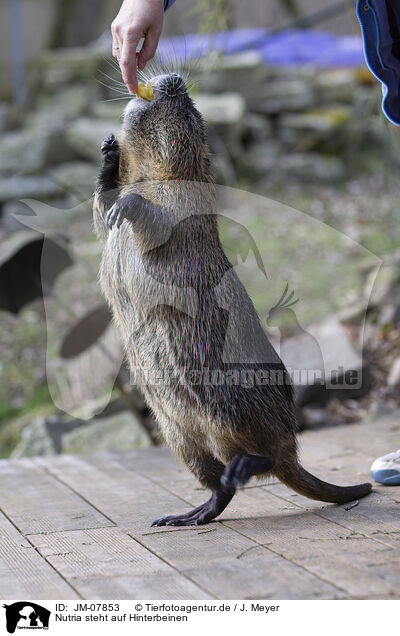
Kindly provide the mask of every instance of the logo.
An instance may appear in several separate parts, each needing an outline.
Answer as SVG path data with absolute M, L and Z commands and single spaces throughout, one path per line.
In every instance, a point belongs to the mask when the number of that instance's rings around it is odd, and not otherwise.
M 35 603 L 26 601 L 21 601 L 9 605 L 5 604 L 3 606 L 6 612 L 6 626 L 8 633 L 13 634 L 17 628 L 20 629 L 48 629 L 49 619 L 51 612 L 47 609 Z

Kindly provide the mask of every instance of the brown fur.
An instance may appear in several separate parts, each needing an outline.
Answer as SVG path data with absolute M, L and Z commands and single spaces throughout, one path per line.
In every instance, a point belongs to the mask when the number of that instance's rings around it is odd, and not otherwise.
M 181 81 L 169 77 L 155 78 L 153 83 L 160 96 L 151 103 L 132 103 L 126 111 L 120 139 L 120 158 L 118 187 L 111 197 L 105 195 L 100 178 L 94 208 L 95 228 L 104 245 L 100 277 L 101 287 L 111 307 L 123 341 L 128 361 L 133 373 L 141 367 L 167 376 L 167 380 L 158 384 L 147 384 L 138 376 L 138 382 L 157 419 L 166 441 L 205 487 L 218 490 L 225 467 L 236 455 L 248 454 L 269 457 L 274 461 L 273 473 L 292 488 L 312 498 L 335 502 L 344 502 L 363 496 L 371 490 L 369 484 L 345 488 L 323 483 L 300 467 L 297 458 L 296 420 L 291 387 L 287 384 L 257 384 L 250 388 L 239 385 L 192 384 L 181 380 L 189 370 L 214 369 L 238 373 L 248 368 L 267 371 L 273 368 L 285 374 L 284 366 L 269 342 L 249 297 L 222 249 L 219 238 L 204 125 Z M 119 229 L 106 227 L 105 216 L 112 202 L 131 193 L 138 193 L 153 204 L 157 212 L 155 221 L 151 215 L 134 223 L 124 221 Z

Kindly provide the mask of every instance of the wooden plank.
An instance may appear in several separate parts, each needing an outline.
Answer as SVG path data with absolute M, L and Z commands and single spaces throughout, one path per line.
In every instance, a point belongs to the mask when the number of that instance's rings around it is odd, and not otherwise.
M 209 525 L 184 531 L 180 529 L 174 532 L 171 528 L 156 532 L 145 537 L 147 546 L 181 569 L 186 574 L 220 598 L 265 599 L 342 598 L 346 597 L 338 588 L 323 581 L 268 550 L 265 546 L 260 545 L 220 523 L 214 523 Z
M 341 506 L 326 505 L 300 497 L 279 484 L 246 488 L 237 494 L 218 522 L 197 528 L 149 528 L 150 521 L 163 514 L 180 512 L 203 501 L 207 496 L 187 470 L 172 458 L 168 450 L 157 448 L 123 454 L 107 453 L 88 458 L 67 456 L 0 462 L 0 501 L 5 512 L 22 531 L 29 535 L 29 542 L 22 537 L 19 548 L 9 541 L 20 541 L 18 531 L 6 520 L 8 548 L 0 552 L 0 579 L 10 580 L 18 597 L 25 552 L 36 557 L 44 573 L 53 572 L 58 582 L 66 578 L 84 598 L 343 598 L 398 598 L 400 563 L 398 507 L 400 489 L 376 487 L 376 493 L 361 501 L 357 507 L 347 511 Z M 394 418 L 378 424 L 373 423 L 308 432 L 302 436 L 305 465 L 320 477 L 336 483 L 355 483 L 368 479 L 369 466 L 373 459 L 398 447 L 400 423 Z M 21 564 L 10 577 L 10 556 L 14 551 Z M 28 543 L 33 541 L 42 557 Z M 69 598 L 63 592 L 54 598 Z
M 142 529 L 149 529 L 153 520 L 160 516 L 160 502 L 165 501 L 179 511 L 184 511 L 186 505 L 177 497 L 168 493 L 141 475 L 126 470 L 116 462 L 108 459 L 108 453 L 91 456 L 65 455 L 48 458 L 39 458 L 35 460 L 53 475 L 78 492 L 88 501 L 99 509 L 116 524 L 132 529 L 136 527 Z M 160 492 L 159 497 L 155 496 L 154 492 Z
M 12 461 L 0 460 L 0 508 L 11 520 L 24 535 L 63 530 L 107 526 L 112 524 L 109 520 L 65 486 L 48 474 L 32 459 L 21 459 Z
M 273 553 L 249 539 L 219 523 L 199 528 L 149 528 L 149 521 L 166 512 L 172 513 L 187 510 L 188 505 L 159 485 L 126 469 L 104 455 L 84 458 L 66 456 L 44 460 L 48 469 L 81 493 L 87 500 L 100 509 L 155 554 L 207 590 L 212 595 L 223 598 L 342 598 L 344 594 L 333 585 L 328 584 Z M 192 478 L 180 481 L 177 490 L 190 484 L 196 496 L 195 506 L 206 498 L 205 492 L 197 488 L 196 481 Z M 162 456 L 165 471 L 166 454 L 154 448 L 151 455 L 154 466 L 158 453 Z M 101 479 L 101 488 L 97 487 Z
M 143 475 L 155 483 L 162 484 L 179 480 L 186 479 L 190 480 L 194 478 L 184 465 L 178 461 L 168 447 L 159 447 L 121 453 L 113 452 L 107 454 L 108 457 L 117 461 L 128 470 Z
M 279 498 L 270 491 L 279 488 L 275 485 L 264 489 L 267 497 L 257 490 L 240 490 L 221 516 L 222 523 L 289 560 L 342 589 L 350 596 L 356 598 L 398 598 L 399 576 L 398 551 L 376 539 L 364 537 L 361 530 L 357 532 L 345 528 L 327 519 L 319 519 L 310 511 L 302 510 L 291 497 L 292 492 L 287 489 L 288 499 Z M 175 485 L 186 499 L 195 505 L 203 498 L 185 481 Z M 371 581 L 371 570 L 375 575 Z M 357 544 L 350 546 L 357 539 Z M 357 591 L 357 584 L 362 588 Z M 322 504 L 315 502 L 317 506 Z
M 312 471 L 323 479 L 334 482 L 346 484 L 353 484 L 363 481 L 372 481 L 369 473 L 372 462 L 378 457 L 398 449 L 400 442 L 400 416 L 392 416 L 379 420 L 346 426 L 336 427 L 315 431 L 307 431 L 301 435 L 301 445 L 303 449 L 303 464 L 313 465 Z M 400 502 L 400 488 L 388 487 L 373 483 L 374 490 L 389 497 L 396 502 Z
M 32 535 L 31 540 L 40 552 L 80 593 L 85 598 L 108 599 L 207 599 L 211 598 L 207 593 L 142 546 L 118 527 L 106 527 L 62 532 L 55 532 L 45 535 Z
M 393 416 L 375 421 L 366 422 L 345 426 L 327 428 L 316 431 L 307 431 L 301 434 L 300 442 L 306 456 L 312 459 L 313 465 L 320 463 L 324 464 L 327 459 L 335 459 L 338 464 L 344 459 L 349 460 L 353 459 L 356 468 L 368 472 L 372 461 L 377 457 L 391 452 L 399 447 L 400 433 L 400 416 Z
M 353 504 L 335 505 L 314 501 L 295 493 L 287 488 L 282 484 L 266 487 L 269 491 L 287 501 L 289 505 L 295 505 L 311 511 L 315 514 L 342 526 L 347 529 L 379 541 L 388 546 L 395 548 L 400 548 L 400 506 L 388 497 L 375 492 L 365 498 L 360 500 L 356 506 L 349 507 Z
M 21 599 L 25 598 L 32 599 L 75 599 L 79 597 L 75 591 L 39 554 L 26 538 L 22 536 L 4 515 L 0 512 L 0 599 Z
M 346 448 L 353 452 L 356 451 L 361 453 L 372 460 L 378 456 L 391 452 L 399 447 L 400 431 L 400 415 L 398 414 L 392 416 L 351 425 L 325 428 L 313 431 L 305 431 L 300 437 L 303 448 L 309 452 L 312 449 L 323 457 L 327 449 L 334 452 L 336 444 L 340 452 Z
M 225 524 L 261 544 L 268 544 L 268 548 L 346 591 L 351 598 L 398 598 L 400 579 L 400 551 L 345 528 L 299 507 L 292 502 L 287 503 L 265 490 L 265 497 L 258 491 L 243 491 L 236 494 L 237 504 L 240 512 L 230 519 L 224 520 Z

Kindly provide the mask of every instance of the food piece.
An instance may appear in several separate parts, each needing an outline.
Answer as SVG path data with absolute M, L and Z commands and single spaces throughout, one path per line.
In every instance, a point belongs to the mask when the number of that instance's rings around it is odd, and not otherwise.
M 154 94 L 153 89 L 151 85 L 151 82 L 147 82 L 146 86 L 143 82 L 139 82 L 138 87 L 136 93 L 138 96 L 148 101 L 152 101 L 154 98 Z

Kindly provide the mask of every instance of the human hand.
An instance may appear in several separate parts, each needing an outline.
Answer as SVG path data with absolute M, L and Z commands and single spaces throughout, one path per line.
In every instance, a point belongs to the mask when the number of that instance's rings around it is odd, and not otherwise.
M 113 39 L 113 56 L 117 58 L 121 68 L 123 80 L 131 94 L 135 93 L 138 84 L 137 79 L 136 64 L 139 70 L 143 70 L 147 62 L 154 56 L 162 30 L 164 13 L 164 0 L 124 0 L 118 14 L 112 23 L 111 28 Z M 145 39 L 140 52 L 136 52 L 137 46 L 141 38 Z

